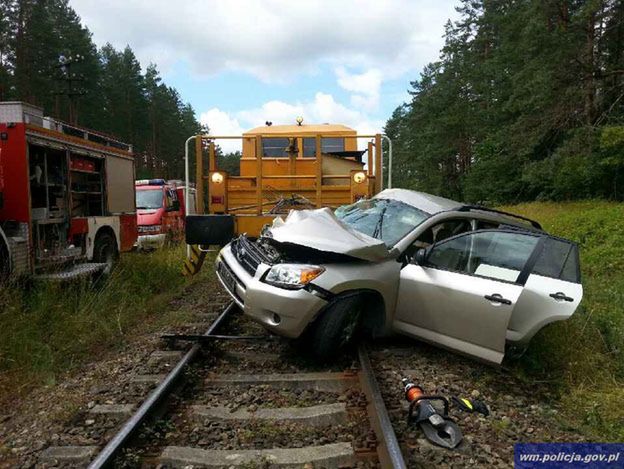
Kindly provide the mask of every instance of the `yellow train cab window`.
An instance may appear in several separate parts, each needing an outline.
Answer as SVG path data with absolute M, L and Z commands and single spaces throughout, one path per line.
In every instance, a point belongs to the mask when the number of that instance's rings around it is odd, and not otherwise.
M 345 152 L 345 139 L 342 137 L 323 137 L 321 140 L 321 152 L 325 154 L 337 152 Z M 303 157 L 316 157 L 316 138 L 303 138 Z
M 263 153 L 263 157 L 288 157 L 289 142 L 289 138 L 273 137 L 266 137 L 262 139 Z M 296 138 L 294 141 L 296 145 Z
M 324 154 L 336 152 L 345 152 L 345 139 L 342 137 L 323 137 L 321 140 L 321 150 Z
M 316 155 L 316 138 L 303 138 L 303 157 L 310 157 L 314 158 Z

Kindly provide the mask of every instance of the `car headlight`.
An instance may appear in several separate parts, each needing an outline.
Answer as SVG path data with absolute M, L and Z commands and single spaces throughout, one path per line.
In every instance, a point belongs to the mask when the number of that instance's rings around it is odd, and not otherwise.
M 322 274 L 326 270 L 322 267 L 313 265 L 289 264 L 277 264 L 270 269 L 264 279 L 266 283 L 283 288 L 292 289 L 297 289 L 303 287 Z

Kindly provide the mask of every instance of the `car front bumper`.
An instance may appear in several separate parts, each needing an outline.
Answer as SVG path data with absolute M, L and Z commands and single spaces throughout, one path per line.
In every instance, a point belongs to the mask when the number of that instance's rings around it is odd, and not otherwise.
M 263 282 L 260 279 L 271 266 L 261 263 L 253 277 L 248 271 L 240 264 L 233 254 L 230 245 L 226 245 L 221 251 L 216 261 L 216 269 L 217 275 L 223 286 L 233 299 L 246 315 L 276 334 L 291 338 L 298 338 L 328 302 L 319 296 L 303 289 L 293 290 L 278 288 Z
M 161 234 L 145 235 L 141 235 L 139 236 L 135 245 L 139 249 L 154 249 L 162 247 L 165 243 L 166 239 L 166 234 L 162 233 Z

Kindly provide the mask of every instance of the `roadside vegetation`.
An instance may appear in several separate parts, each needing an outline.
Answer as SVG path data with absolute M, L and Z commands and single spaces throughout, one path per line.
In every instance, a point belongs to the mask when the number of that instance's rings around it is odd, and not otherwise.
M 506 207 L 504 209 L 539 220 L 546 230 L 554 234 L 576 241 L 580 247 L 584 292 L 584 299 L 577 313 L 568 321 L 557 323 L 547 327 L 536 336 L 525 356 L 513 365 L 515 372 L 526 379 L 529 386 L 531 382 L 542 382 L 558 393 L 563 414 L 563 423 L 571 426 L 593 440 L 624 441 L 624 204 L 595 200 L 579 202 L 555 203 L 538 202 Z
M 411 84 L 410 99 L 396 109 L 384 129 L 393 142 L 394 183 L 398 187 L 413 188 L 463 201 L 508 204 L 537 200 L 581 200 L 591 198 L 624 199 L 624 74 L 624 51 L 622 47 L 624 3 L 600 0 L 572 2 L 537 1 L 493 2 L 482 0 L 462 0 L 457 2 L 458 20 L 446 24 L 445 41 L 438 60 L 426 66 Z
M 0 287 L 0 401 L 23 394 L 35 386 L 55 384 L 61 374 L 95 359 L 131 341 L 136 333 L 185 320 L 168 310 L 170 300 L 181 294 L 189 283 L 207 279 L 212 270 L 206 267 L 197 278 L 189 280 L 180 275 L 185 248 L 180 246 L 172 249 L 163 249 L 150 253 L 131 253 L 122 255 L 119 264 L 108 279 L 94 286 L 85 281 L 67 284 L 36 282 L 32 284 L 21 283 Z

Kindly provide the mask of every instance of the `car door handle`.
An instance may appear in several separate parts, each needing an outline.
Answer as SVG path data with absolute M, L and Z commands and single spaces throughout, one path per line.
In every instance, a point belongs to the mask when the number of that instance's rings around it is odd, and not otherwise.
M 562 292 L 558 292 L 556 293 L 551 293 L 549 296 L 553 298 L 558 301 L 574 302 L 573 301 L 575 300 L 573 298 L 566 295 Z
M 511 300 L 504 298 L 499 294 L 493 294 L 491 295 L 485 295 L 484 298 L 492 302 L 495 302 L 507 305 L 511 305 L 512 304 Z

